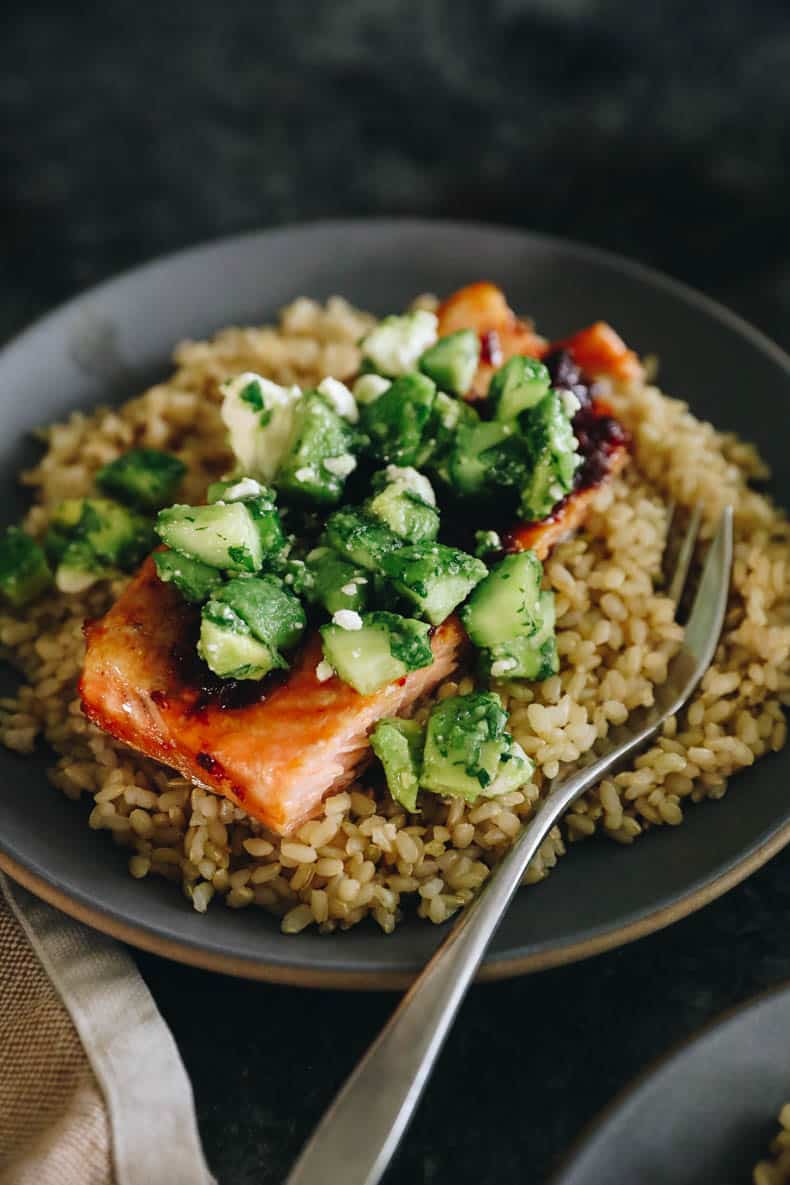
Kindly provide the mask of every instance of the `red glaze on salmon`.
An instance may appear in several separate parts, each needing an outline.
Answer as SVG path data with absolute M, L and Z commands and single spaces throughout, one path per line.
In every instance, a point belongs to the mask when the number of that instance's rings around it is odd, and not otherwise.
M 457 618 L 449 618 L 432 636 L 433 664 L 365 697 L 335 677 L 321 684 L 314 672 L 323 655 L 318 634 L 308 639 L 284 682 L 227 686 L 214 681 L 195 657 L 198 611 L 184 602 L 177 589 L 160 581 L 150 557 L 106 616 L 86 626 L 87 651 L 79 688 L 85 713 L 97 725 L 125 744 L 220 792 L 277 833 L 285 835 L 319 812 L 323 797 L 350 784 L 369 757 L 368 734 L 382 716 L 408 715 L 413 704 L 456 669 L 468 641 Z

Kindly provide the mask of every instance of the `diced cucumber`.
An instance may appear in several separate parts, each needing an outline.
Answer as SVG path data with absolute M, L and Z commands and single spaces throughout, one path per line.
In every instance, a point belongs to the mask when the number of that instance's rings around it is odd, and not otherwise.
M 519 424 L 526 440 L 530 459 L 530 471 L 522 489 L 519 513 L 526 521 L 539 521 L 547 516 L 561 499 L 572 490 L 575 471 L 581 462 L 571 424 L 558 392 L 551 391 L 536 406 L 519 416 Z
M 486 788 L 480 791 L 480 797 L 487 798 L 493 798 L 519 788 L 531 780 L 536 766 L 519 744 L 513 741 L 507 751 L 503 753 L 495 778 Z
M 52 577 L 43 548 L 30 536 L 16 526 L 9 526 L 0 538 L 0 596 L 14 608 L 20 608 L 35 599 L 52 584 Z
M 263 556 L 267 559 L 279 554 L 285 546 L 285 537 L 279 512 L 276 507 L 276 495 L 273 489 L 261 484 L 253 478 L 242 478 L 220 481 L 210 484 L 207 493 L 207 499 L 210 504 L 222 502 L 228 503 L 241 502 L 245 505 L 255 522 L 260 537 Z
M 186 472 L 186 466 L 181 460 L 169 453 L 153 449 L 140 448 L 130 450 L 104 466 L 96 474 L 96 483 L 103 492 L 143 511 L 153 512 L 168 504 L 172 499 Z
M 369 514 L 383 522 L 400 537 L 411 543 L 436 540 L 439 529 L 439 516 L 435 506 L 435 498 L 430 482 L 415 470 L 390 466 L 384 473 L 383 488 L 366 502 L 366 509 Z M 374 485 L 383 485 L 374 478 Z
M 448 462 L 449 481 L 458 492 L 466 496 L 481 494 L 495 495 L 497 487 L 520 488 L 525 478 L 527 467 L 526 449 L 515 424 L 510 422 L 489 421 L 472 425 L 460 424 Z
M 416 310 L 400 316 L 392 315 L 381 320 L 359 343 L 363 358 L 371 369 L 386 377 L 397 377 L 413 370 L 423 352 L 437 341 L 438 320 L 435 314 L 426 310 Z
M 412 720 L 396 718 L 381 719 L 370 735 L 371 746 L 381 762 L 389 791 L 393 799 L 410 812 L 415 812 L 418 792 L 425 736 L 423 727 Z
M 362 615 L 360 629 L 346 629 L 333 622 L 321 627 L 324 657 L 341 679 L 361 694 L 368 695 L 414 670 L 431 665 L 433 657 L 429 639 L 429 629 L 427 624 L 380 611 Z
M 455 395 L 464 395 L 470 388 L 479 362 L 480 352 L 480 338 L 473 330 L 466 329 L 457 331 L 439 339 L 436 343 L 422 354 L 419 360 L 419 368 L 435 382 L 438 387 Z
M 160 512 L 157 519 L 155 528 L 160 537 L 169 547 L 217 568 L 238 572 L 254 573 L 261 567 L 263 552 L 257 525 L 245 503 L 235 502 L 198 506 L 176 505 Z
M 434 625 L 440 625 L 452 611 L 487 574 L 487 569 L 481 561 L 459 550 L 438 543 L 424 543 L 401 548 L 382 556 L 380 563 L 382 572 L 392 583 L 396 591 L 418 607 L 421 613 Z
M 475 555 L 482 559 L 489 555 L 493 555 L 502 551 L 503 545 L 500 535 L 495 530 L 475 530 Z
M 64 550 L 55 570 L 55 584 L 60 591 L 67 594 L 74 595 L 84 592 L 99 580 L 112 575 L 113 569 L 101 563 L 86 541 L 78 539 L 69 543 Z
M 210 484 L 207 491 L 207 502 L 212 504 L 219 502 L 247 502 L 254 501 L 269 507 L 274 507 L 276 503 L 276 495 L 273 489 L 253 478 L 241 476 L 217 481 Z
M 313 574 L 303 560 L 294 557 L 283 555 L 271 557 L 265 557 L 265 574 L 275 576 L 287 589 L 298 597 L 309 597 L 313 587 L 314 579 Z
M 257 577 L 238 577 L 227 582 L 212 598 L 212 606 L 226 605 L 243 621 L 255 638 L 264 643 L 274 652 L 291 648 L 300 640 L 306 626 L 306 617 L 299 599 L 292 593 L 274 576 L 265 575 Z
M 404 466 L 412 465 L 417 458 L 430 416 L 436 390 L 435 385 L 427 376 L 415 372 L 396 379 L 387 390 L 373 402 L 363 406 L 361 410 L 361 424 L 370 441 L 369 448 L 372 456 L 381 461 Z
M 230 444 L 242 473 L 265 482 L 271 481 L 276 472 L 293 436 L 295 410 L 301 400 L 301 390 L 296 386 L 285 388 L 252 372 L 244 372 L 222 384 L 223 402 L 221 412 L 222 418 L 228 429 Z
M 253 636 L 246 624 L 227 604 L 216 603 L 211 600 L 203 607 L 200 634 L 197 648 L 199 656 L 213 672 L 222 678 L 232 678 L 238 680 L 260 679 L 270 671 L 287 665 L 279 655 Z
M 428 423 L 424 432 L 420 448 L 414 463 L 418 469 L 428 466 L 446 483 L 450 480 L 447 467 L 447 458 L 454 445 L 456 433 L 461 424 L 471 427 L 481 422 L 478 414 L 470 404 L 438 390 L 436 394 Z
M 360 511 L 351 509 L 338 511 L 331 515 L 326 524 L 326 533 L 328 542 L 339 554 L 362 568 L 374 572 L 380 570 L 383 556 L 401 547 L 403 540 L 378 520 L 371 518 Z
M 97 580 L 119 569 L 125 571 L 133 570 L 153 547 L 155 540 L 150 521 L 139 513 L 110 499 L 98 498 L 67 499 L 55 509 L 44 543 L 45 549 L 56 566 L 55 580 L 57 587 L 66 592 L 82 592 Z
M 516 356 L 512 358 L 493 375 L 488 390 L 488 399 L 495 412 L 496 419 L 502 421 L 515 419 L 525 409 L 535 406 L 549 391 L 551 377 L 546 367 L 536 359 L 524 356 Z
M 436 507 L 436 496 L 429 478 L 412 466 L 399 466 L 391 464 L 373 475 L 372 480 L 373 492 L 380 492 L 392 484 L 396 484 L 413 494 L 426 504 L 434 508 Z
M 422 787 L 436 793 L 459 796 L 472 802 L 488 787 L 497 781 L 503 756 L 511 751 L 512 739 L 506 731 L 507 716 L 497 695 L 485 692 L 474 692 L 466 695 L 447 698 L 433 707 L 427 726 L 421 781 Z
M 558 672 L 559 662 L 555 632 L 555 611 L 554 594 L 550 589 L 540 592 L 536 615 L 537 627 L 531 635 L 514 637 L 496 644 L 481 652 L 481 667 L 484 674 L 491 678 L 541 681 Z
M 324 504 L 335 504 L 340 500 L 346 479 L 356 466 L 356 459 L 351 452 L 355 437 L 348 424 L 329 404 L 326 398 L 317 392 L 307 392 L 295 409 L 292 436 L 278 468 L 275 480 L 278 488 L 291 497 Z
M 481 652 L 481 668 L 483 675 L 491 678 L 505 680 L 515 679 L 529 681 L 540 682 L 559 672 L 559 662 L 556 639 L 553 635 L 537 645 L 531 638 L 516 638 Z
M 370 576 L 364 569 L 344 559 L 330 547 L 319 547 L 307 556 L 307 566 L 313 578 L 308 595 L 311 602 L 322 605 L 330 616 L 336 612 L 344 609 L 359 612 L 365 608 L 369 598 Z
M 203 603 L 222 585 L 222 577 L 218 569 L 193 558 L 185 556 L 172 550 L 154 552 L 154 560 L 158 576 L 164 583 L 174 583 L 186 600 L 193 603 Z
M 462 621 L 473 643 L 479 647 L 491 647 L 518 637 L 534 634 L 539 624 L 539 599 L 542 574 L 542 564 L 534 552 L 529 550 L 505 556 L 476 587 L 461 612 Z

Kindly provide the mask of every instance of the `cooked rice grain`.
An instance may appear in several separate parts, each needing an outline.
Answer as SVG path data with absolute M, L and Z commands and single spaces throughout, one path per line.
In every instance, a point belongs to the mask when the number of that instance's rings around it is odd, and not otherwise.
M 545 582 L 556 594 L 561 672 L 541 684 L 499 683 L 513 734 L 538 765 L 534 783 L 499 799 L 472 804 L 425 795 L 416 817 L 364 782 L 326 800 L 324 814 L 282 841 L 236 806 L 124 747 L 96 729 L 82 714 L 75 688 L 83 651 L 82 622 L 103 613 L 125 585 L 122 579 L 100 585 L 79 596 L 52 595 L 22 613 L 0 614 L 0 645 L 26 678 L 16 697 L 0 700 L 0 740 L 18 752 L 29 753 L 41 735 L 59 755 L 50 780 L 70 798 L 91 797 L 88 824 L 130 851 L 129 872 L 138 879 L 154 873 L 179 883 L 195 909 L 204 913 L 215 895 L 235 909 L 256 905 L 280 917 L 285 933 L 297 933 L 314 922 L 324 932 L 348 928 L 370 915 L 387 934 L 400 918 L 404 896 L 424 918 L 441 923 L 472 897 L 537 803 L 542 786 L 639 706 L 650 704 L 682 637 L 669 601 L 657 588 L 671 497 L 684 507 L 703 501 L 708 536 L 724 504 L 734 506 L 736 539 L 733 587 L 722 641 L 697 696 L 632 766 L 584 796 L 542 845 L 525 878 L 530 885 L 544 879 L 570 842 L 601 832 L 629 844 L 649 827 L 680 824 L 687 802 L 723 796 L 731 775 L 784 744 L 790 675 L 789 522 L 769 501 L 746 484 L 767 472 L 752 447 L 695 419 L 685 406 L 650 386 L 613 387 L 607 396 L 634 436 L 634 462 L 612 486 L 601 491 L 583 531 L 557 548 L 545 566 Z M 359 365 L 356 343 L 373 319 L 334 297 L 324 307 L 303 297 L 284 310 L 278 328 L 225 329 L 208 342 L 185 342 L 176 349 L 174 377 L 117 409 L 102 409 L 41 430 L 47 450 L 38 466 L 22 476 L 37 498 L 25 525 L 40 536 L 56 501 L 89 493 L 96 469 L 133 445 L 171 449 L 189 466 L 183 498 L 196 501 L 230 463 L 219 413 L 219 382 L 234 372 L 253 369 L 284 383 L 316 384 L 326 373 L 348 379 Z M 438 688 L 438 698 L 471 690 L 473 680 L 460 674 Z

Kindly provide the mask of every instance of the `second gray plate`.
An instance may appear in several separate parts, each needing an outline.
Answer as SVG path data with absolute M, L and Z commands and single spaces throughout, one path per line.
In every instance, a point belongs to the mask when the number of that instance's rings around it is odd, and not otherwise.
M 754 1164 L 767 1157 L 770 1143 L 778 1128 L 777 1113 L 790 1097 L 790 986 L 786 985 L 745 1005 L 714 1024 L 649 1070 L 595 1123 L 551 1185 L 599 1185 L 603 1182 L 637 1182 L 641 1185 L 732 1185 L 751 1181 Z

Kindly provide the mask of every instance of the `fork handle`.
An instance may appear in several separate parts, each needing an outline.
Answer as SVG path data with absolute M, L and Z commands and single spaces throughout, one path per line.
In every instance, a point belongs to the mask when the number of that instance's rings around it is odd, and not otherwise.
M 454 928 L 411 987 L 380 1034 L 351 1075 L 322 1120 L 287 1179 L 286 1185 L 375 1185 L 380 1180 L 412 1116 L 469 985 L 529 863 L 566 806 L 568 783 L 561 795 L 549 795 L 512 848 L 499 863 L 478 897 L 463 912 Z M 584 771 L 586 781 L 594 771 Z
M 685 704 L 713 658 L 725 615 L 732 559 L 732 510 L 726 507 L 709 552 L 680 653 L 675 657 L 668 682 L 657 689 L 655 704 L 648 709 L 635 709 L 625 726 L 611 731 L 612 749 L 552 787 L 535 814 L 494 871 L 478 897 L 466 909 L 338 1095 L 297 1162 L 285 1185 L 377 1185 L 412 1115 L 468 987 L 532 857 L 563 812 L 583 792 L 625 761 L 652 737 L 663 722 Z

